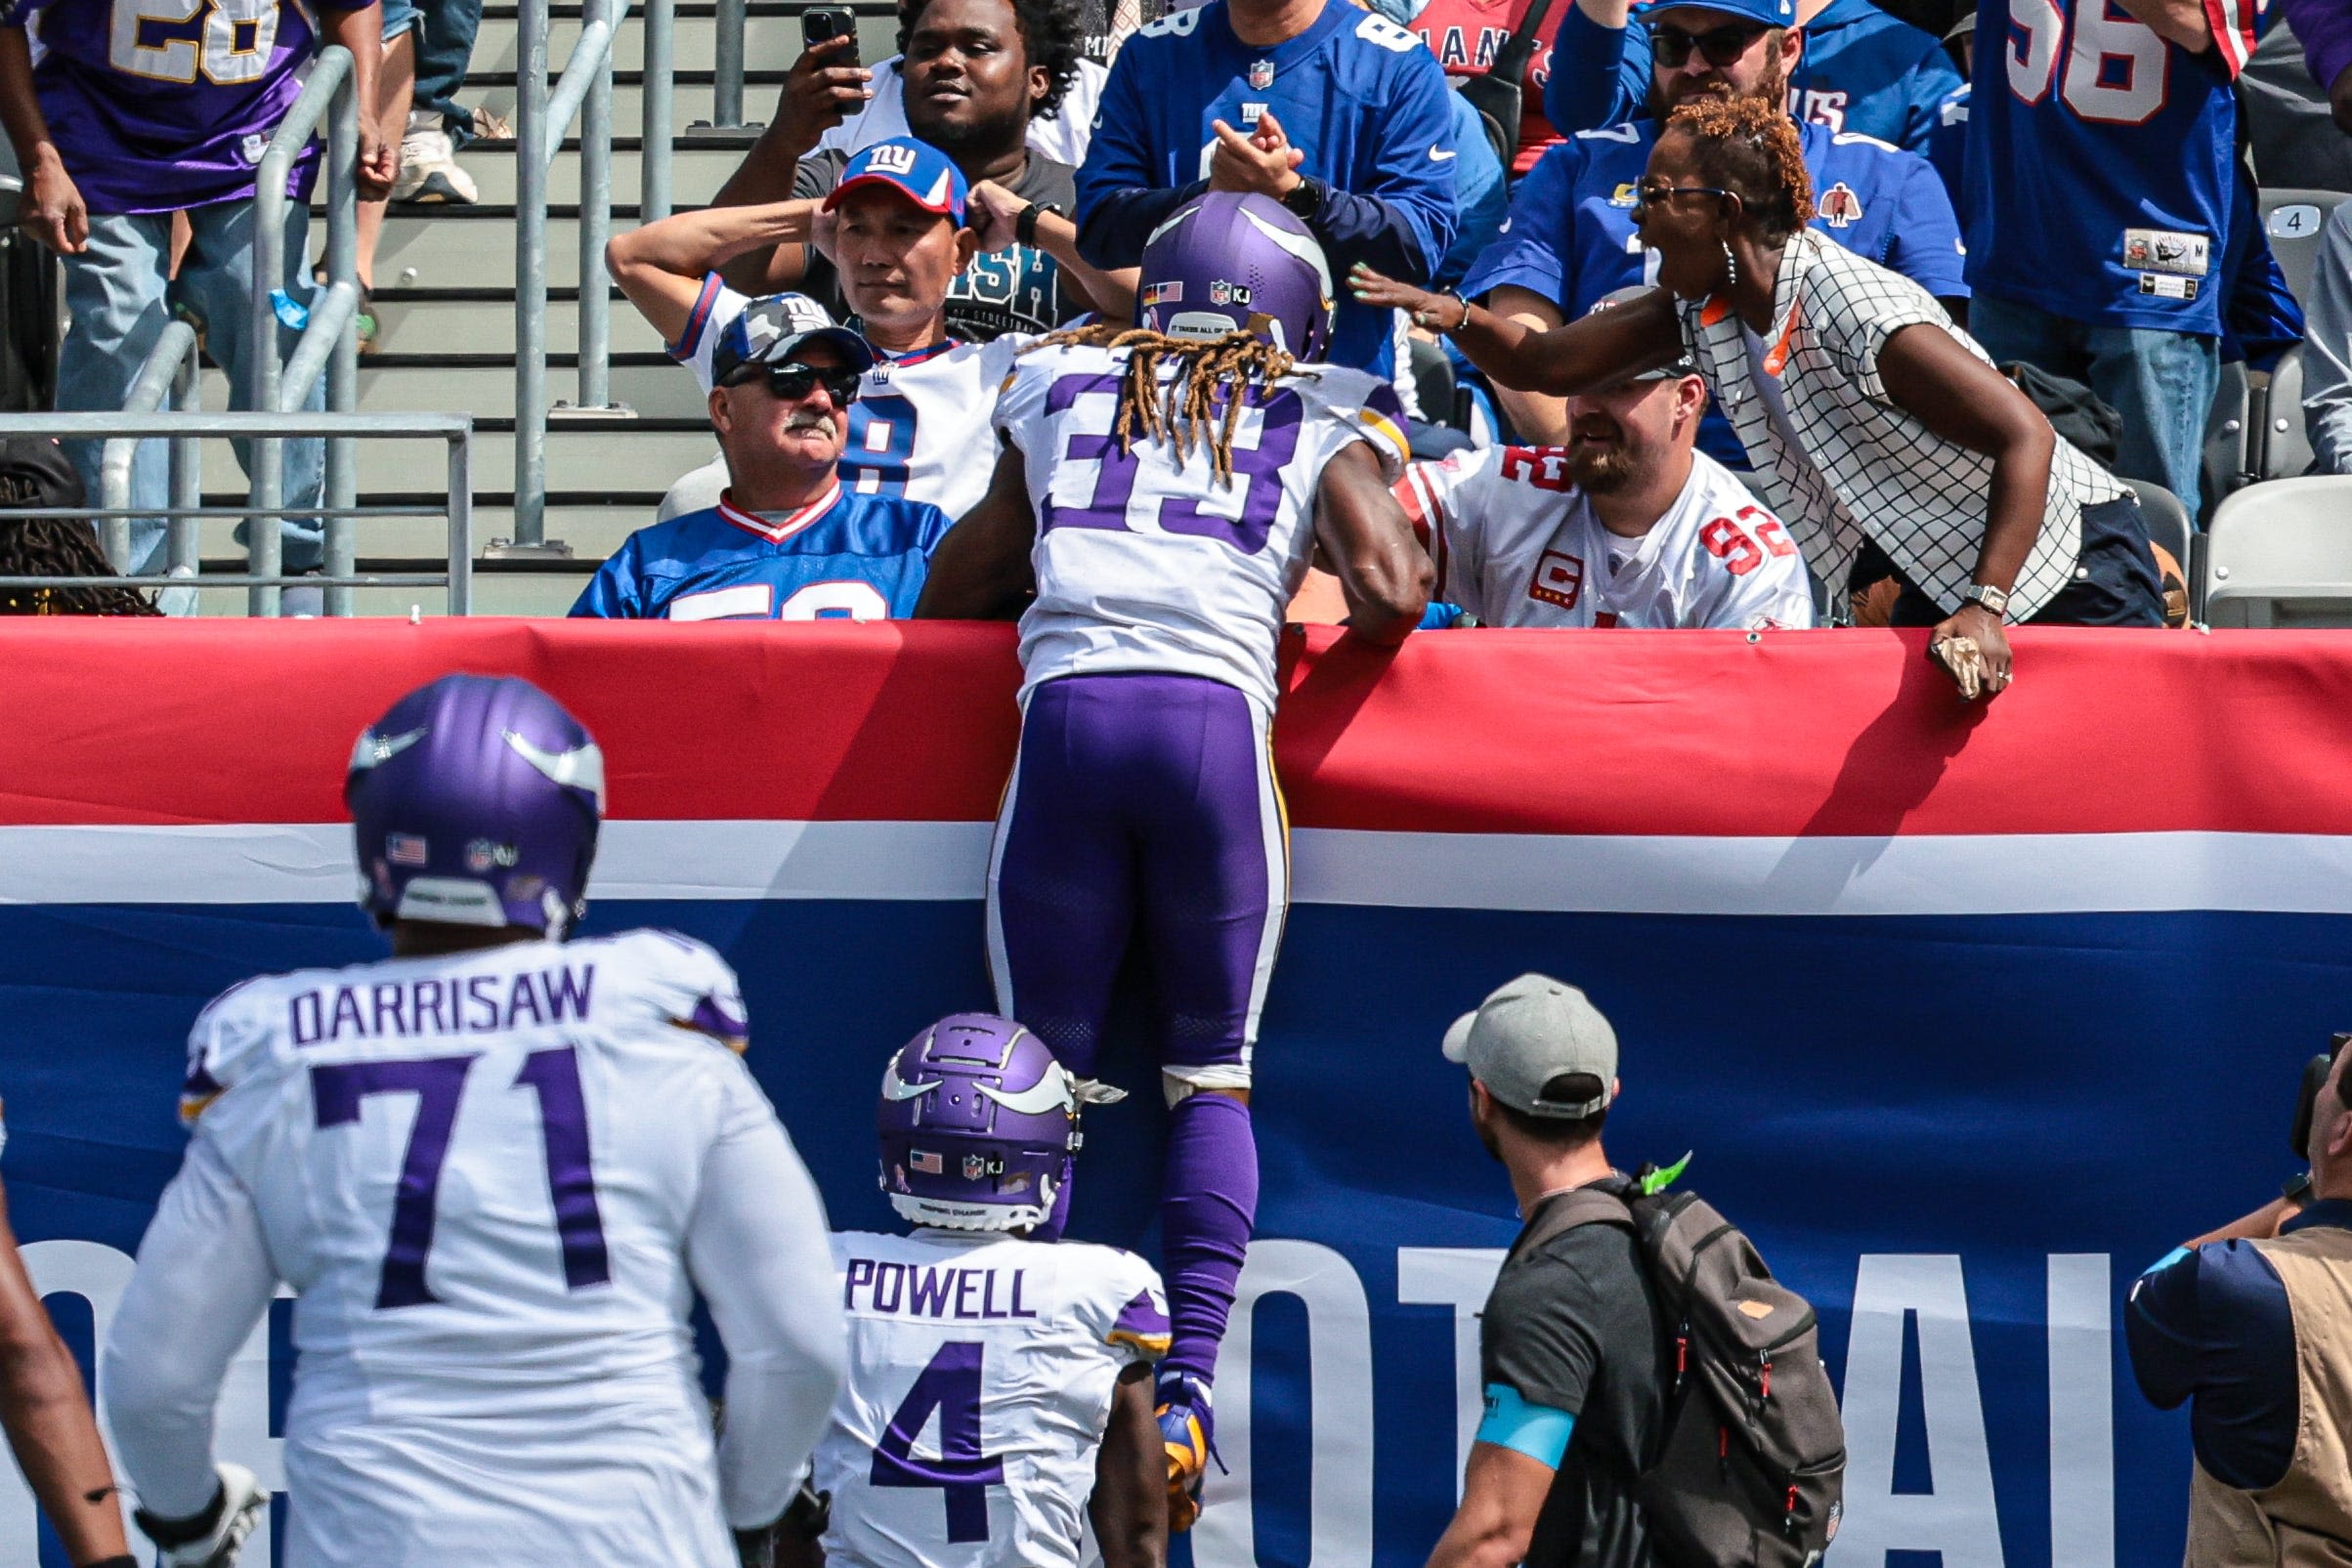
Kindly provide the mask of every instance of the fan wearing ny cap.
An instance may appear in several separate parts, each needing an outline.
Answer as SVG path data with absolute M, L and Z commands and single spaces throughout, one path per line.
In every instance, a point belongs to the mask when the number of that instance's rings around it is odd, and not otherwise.
M 1802 556 L 1780 524 L 1733 473 L 1695 446 L 1709 393 L 1687 358 L 1565 400 L 1567 438 L 1562 446 L 1489 446 L 1412 464 L 1394 491 L 1437 568 L 1434 601 L 1455 607 L 1463 619 L 1495 626 L 1678 628 L 1811 627 L 1814 602 Z M 1620 289 L 1595 304 L 1595 314 L 1646 291 Z
M 1634 1484 L 1665 1429 L 1665 1333 L 1635 1236 L 1621 1224 L 1576 1224 L 1518 1249 L 1499 1274 L 1479 1319 L 1479 1362 L 1485 1413 L 1471 1449 L 1457 1512 L 1429 1558 L 1431 1568 L 1506 1563 L 1585 1568 L 1644 1568 L 1652 1560 Z M 1469 1070 L 1469 1117 L 1481 1143 L 1507 1171 L 1519 1212 L 1533 1228 L 1546 1202 L 1578 1188 L 1601 1187 L 1622 1195 L 1632 1182 L 1608 1164 L 1600 1134 L 1619 1091 L 1617 1039 L 1609 1023 L 1580 990 L 1540 974 L 1526 974 L 1499 988 L 1446 1031 L 1442 1053 Z
M 748 303 L 699 348 L 709 383 L 707 403 L 730 482 L 712 504 L 638 530 L 597 572 L 570 613 L 581 617 L 691 619 L 879 619 L 910 614 L 927 577 L 929 557 L 952 521 L 935 506 L 899 497 L 856 493 L 839 468 L 863 376 L 877 362 L 872 347 L 806 297 L 787 293 Z

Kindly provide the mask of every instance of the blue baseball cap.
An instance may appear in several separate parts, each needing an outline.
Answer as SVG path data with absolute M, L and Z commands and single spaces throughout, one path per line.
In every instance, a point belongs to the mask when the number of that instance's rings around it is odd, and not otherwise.
M 1654 0 L 1639 8 L 1640 19 L 1646 22 L 1669 11 L 1703 11 L 1750 21 L 1768 27 L 1786 28 L 1798 26 L 1795 0 Z
M 745 372 L 787 362 L 805 343 L 831 343 L 842 353 L 850 368 L 862 373 L 877 361 L 874 349 L 859 333 L 834 323 L 823 305 L 799 293 L 778 293 L 753 299 L 728 323 L 710 352 L 712 386 L 727 386 L 748 378 Z
M 834 211 L 849 191 L 861 186 L 882 184 L 899 191 L 919 208 L 948 217 L 958 228 L 964 227 L 969 183 L 946 152 L 914 137 L 895 137 L 869 146 L 849 158 L 836 185 L 824 200 L 823 211 Z

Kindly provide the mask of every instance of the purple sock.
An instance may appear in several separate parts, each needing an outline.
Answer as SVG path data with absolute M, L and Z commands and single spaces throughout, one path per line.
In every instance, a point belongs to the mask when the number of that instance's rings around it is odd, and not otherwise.
M 1205 1382 L 1211 1380 L 1254 1222 L 1261 1178 L 1249 1107 L 1224 1094 L 1204 1092 L 1191 1095 L 1174 1109 L 1169 1123 L 1161 1212 L 1174 1345 L 1161 1365 L 1161 1376 L 1184 1375 Z

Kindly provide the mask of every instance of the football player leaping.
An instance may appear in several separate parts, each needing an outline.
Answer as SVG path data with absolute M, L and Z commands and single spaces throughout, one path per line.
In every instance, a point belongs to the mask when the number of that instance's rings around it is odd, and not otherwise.
M 841 1233 L 833 1243 L 849 1323 L 849 1377 L 816 1455 L 815 1485 L 833 1495 L 823 1552 L 828 1568 L 1077 1568 L 1090 1518 L 1105 1568 L 1158 1568 L 1166 1556 L 1165 1466 L 1151 1401 L 1150 1365 L 1167 1350 L 1169 1326 L 1157 1273 L 1135 1255 L 1107 1247 L 1025 1240 L 1050 1212 L 1076 1149 L 1080 1101 L 1102 1092 L 1074 1079 L 1036 1037 L 1007 1019 L 972 1013 L 941 1019 L 895 1055 L 884 1075 L 878 1112 L 882 1184 L 897 1211 L 918 1226 L 910 1236 Z
M 1146 944 L 1156 991 L 1156 1045 L 1172 1109 L 1160 1208 L 1175 1338 L 1158 1388 L 1176 1528 L 1190 1526 L 1211 1444 L 1210 1380 L 1254 1220 L 1259 1171 L 1248 1105 L 1252 1048 L 1287 906 L 1286 835 L 1268 747 L 1282 614 L 1317 546 L 1339 575 L 1356 635 L 1397 644 L 1423 614 L 1432 569 L 1388 488 L 1407 457 L 1402 415 L 1389 387 L 1360 371 L 1311 364 L 1329 335 L 1331 281 L 1320 248 L 1302 223 L 1269 198 L 1213 191 L 1176 210 L 1143 251 L 1138 327 L 1102 326 L 1052 335 L 1018 361 L 996 409 L 1005 448 L 987 497 L 944 538 L 917 614 L 1021 620 L 1023 737 L 994 843 L 986 911 L 999 1011 L 1031 1027 L 1074 1075 L 1092 1079 L 1115 976 L 1132 931 Z M 1067 1187 L 1047 1231 L 1066 1216 Z
M 267 1501 L 249 1471 L 213 1461 L 213 1410 L 224 1371 L 283 1282 L 293 1286 L 297 1371 L 284 1425 L 289 1565 L 687 1565 L 729 1568 L 739 1560 L 728 1531 L 767 1527 L 785 1511 L 840 1380 L 844 1341 L 817 1191 L 740 1056 L 747 1029 L 735 976 L 708 948 L 658 931 L 562 943 L 582 905 L 602 807 L 603 758 L 585 731 L 554 700 L 518 679 L 450 676 L 408 695 L 360 738 L 346 780 L 367 909 L 392 938 L 388 961 L 256 979 L 216 998 L 195 1023 L 184 1113 L 193 1136 L 146 1238 L 104 1353 L 112 1429 L 145 1529 L 168 1565 L 229 1564 Z M 729 1351 L 725 1437 L 714 1447 L 686 1316 L 699 1288 Z

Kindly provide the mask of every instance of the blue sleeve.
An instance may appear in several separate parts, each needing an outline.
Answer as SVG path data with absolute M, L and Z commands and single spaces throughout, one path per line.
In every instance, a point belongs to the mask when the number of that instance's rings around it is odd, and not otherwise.
M 1361 189 L 1347 191 L 1330 189 L 1316 231 L 1337 275 L 1361 261 L 1395 278 L 1413 283 L 1427 282 L 1451 244 L 1458 226 L 1454 181 L 1457 152 L 1450 92 L 1441 68 L 1425 47 L 1402 54 L 1379 126 L 1374 163 Z
M 1651 52 L 1646 29 L 1637 21 L 1623 28 L 1607 28 L 1588 18 L 1572 0 L 1565 0 L 1565 11 L 1559 27 L 1543 97 L 1544 117 L 1562 135 L 1618 124 L 1646 112 L 1650 89 Z
M 1926 53 L 1903 77 L 1897 88 L 1904 98 L 1903 129 L 1899 143 L 1907 150 L 1927 155 L 1940 122 L 1942 106 L 1963 85 L 1963 79 L 1940 44 Z
M 1965 256 L 1951 200 L 1935 169 L 1922 157 L 1901 153 L 1902 181 L 1898 195 L 1898 217 L 1886 265 L 1908 277 L 1939 298 L 1968 298 L 1971 292 L 1964 278 Z
M 919 507 L 919 519 L 918 532 L 918 548 L 926 563 L 946 533 L 957 520 L 950 517 L 937 507 L 923 502 Z
M 1435 272 L 1434 281 L 1440 284 L 1457 284 L 1496 239 L 1509 209 L 1505 170 L 1486 138 L 1476 111 L 1462 95 L 1450 92 L 1446 95 L 1454 106 L 1456 161 L 1454 178 L 1459 226 L 1453 242 Z
M 570 617 L 620 618 L 642 618 L 643 613 L 636 577 L 636 541 L 634 535 L 600 566 L 569 612 Z
M 1145 93 L 1138 78 L 1156 65 L 1164 69 L 1169 51 L 1154 47 L 1159 40 L 1136 37 L 1123 47 L 1107 80 L 1084 163 L 1077 172 L 1078 248 L 1089 264 L 1108 270 L 1138 265 L 1147 236 L 1170 212 L 1207 188 L 1204 181 L 1169 189 L 1157 175 L 1152 139 L 1156 124 L 1153 100 L 1165 96 Z
M 1508 219 L 1497 238 L 1470 269 L 1461 286 L 1464 295 L 1477 298 L 1505 285 L 1521 287 L 1563 306 L 1570 296 L 1567 259 L 1562 252 L 1562 230 L 1573 223 L 1574 180 L 1583 160 L 1573 141 L 1546 151 L 1512 192 Z
M 1935 169 L 1954 209 L 1964 200 L 1967 134 L 1969 121 L 1970 98 L 1968 85 L 1964 84 L 1937 106 L 1935 120 L 1924 154 Z
M 1502 1382 L 1489 1382 L 1484 1388 L 1484 1415 L 1475 1440 L 1512 1449 L 1555 1469 L 1559 1468 L 1573 1432 L 1575 1414 L 1527 1402 L 1516 1389 Z
M 2245 360 L 2251 370 L 2271 371 L 2287 350 L 2306 338 L 2306 315 L 2288 287 L 2267 238 L 2250 181 L 2241 167 L 2234 182 L 2231 240 L 2225 258 L 2230 291 L 2223 313 L 2223 360 Z

